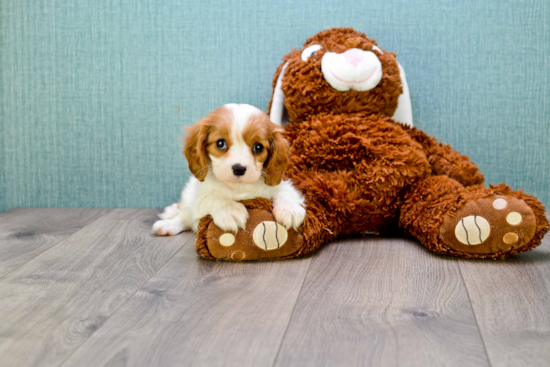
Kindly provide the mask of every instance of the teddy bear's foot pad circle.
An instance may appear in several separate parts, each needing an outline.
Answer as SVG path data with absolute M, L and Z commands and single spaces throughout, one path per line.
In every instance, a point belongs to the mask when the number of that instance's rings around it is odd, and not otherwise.
M 301 248 L 303 244 L 303 235 L 293 229 L 287 230 L 281 225 L 275 221 L 273 214 L 269 211 L 261 209 L 249 209 L 249 218 L 245 230 L 241 229 L 237 233 L 225 232 L 215 225 L 212 220 L 207 229 L 207 246 L 211 255 L 217 259 L 233 261 L 254 260 L 272 259 L 286 257 L 293 254 Z
M 255 244 L 260 248 L 266 251 L 278 249 L 285 244 L 288 238 L 288 233 L 286 229 L 280 224 L 274 221 L 263 221 L 256 226 L 253 233 L 253 239 Z
M 454 215 L 445 219 L 440 229 L 440 237 L 443 243 L 455 251 L 479 254 L 507 251 L 524 246 L 533 238 L 536 228 L 536 219 L 532 210 L 525 201 L 509 196 L 498 195 L 485 198 L 478 199 L 468 203 L 457 211 Z

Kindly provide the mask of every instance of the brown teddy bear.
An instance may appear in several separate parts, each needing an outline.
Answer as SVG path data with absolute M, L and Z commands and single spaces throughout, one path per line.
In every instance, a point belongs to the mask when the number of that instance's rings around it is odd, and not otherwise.
M 301 50 L 294 50 L 285 56 L 274 77 L 272 98 L 269 108 L 271 120 L 281 125 L 287 116 L 286 133 L 291 145 L 289 164 L 285 174 L 306 197 L 307 215 L 299 231 L 287 230 L 273 220 L 271 203 L 264 199 L 244 201 L 251 215 L 247 227 L 236 234 L 224 233 L 207 217 L 200 222 L 197 241 L 197 252 L 205 258 L 231 260 L 251 260 L 298 257 L 316 250 L 323 244 L 345 234 L 379 233 L 396 224 L 435 253 L 468 258 L 501 259 L 536 248 L 549 228 L 544 206 L 534 197 L 501 184 L 487 188 L 482 185 L 484 178 L 469 158 L 440 143 L 422 131 L 411 127 L 412 119 L 404 74 L 393 53 L 381 50 L 375 41 L 349 27 L 323 31 L 308 39 Z

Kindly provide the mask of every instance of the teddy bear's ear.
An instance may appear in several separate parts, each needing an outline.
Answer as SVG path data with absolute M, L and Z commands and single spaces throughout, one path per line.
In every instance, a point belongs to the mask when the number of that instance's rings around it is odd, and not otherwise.
M 392 117 L 395 121 L 403 123 L 412 127 L 413 125 L 412 109 L 409 90 L 404 70 L 400 64 L 398 63 L 400 73 L 400 77 L 402 84 L 403 93 L 399 96 L 398 100 L 398 104 L 396 109 Z
M 285 99 L 284 94 L 282 90 L 282 82 L 288 63 L 287 61 L 277 72 L 275 76 L 274 83 L 274 87 L 271 102 L 269 108 L 269 113 L 270 119 L 275 125 L 282 126 L 288 122 L 288 113 L 285 108 L 284 99 Z

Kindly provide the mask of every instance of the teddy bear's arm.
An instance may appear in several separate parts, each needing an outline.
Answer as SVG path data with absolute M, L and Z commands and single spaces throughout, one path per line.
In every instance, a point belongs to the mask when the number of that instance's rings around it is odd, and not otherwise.
M 431 166 L 434 175 L 445 175 L 459 182 L 465 186 L 480 184 L 484 183 L 484 176 L 479 172 L 479 168 L 471 161 L 468 156 L 462 154 L 452 149 L 451 145 L 445 145 L 440 142 L 437 142 L 435 138 L 416 128 L 411 128 L 403 124 L 404 129 L 408 132 L 412 139 L 421 144 Z

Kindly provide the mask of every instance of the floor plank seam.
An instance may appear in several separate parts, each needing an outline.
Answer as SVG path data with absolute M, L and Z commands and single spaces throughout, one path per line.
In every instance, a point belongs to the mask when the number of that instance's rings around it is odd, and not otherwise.
M 112 210 L 99 217 L 77 231 L 66 237 L 62 239 L 44 251 L 36 255 L 36 256 L 17 267 L 4 274 L 0 275 L 0 279 L 4 278 L 7 275 L 17 270 L 38 258 L 44 254 L 57 247 L 58 245 L 71 238 L 97 221 L 112 213 L 114 209 L 112 209 Z
M 163 264 L 158 269 L 155 273 L 154 273 L 138 287 L 134 293 L 133 293 L 105 320 L 103 324 L 91 333 L 86 340 L 61 362 L 60 366 L 62 366 L 78 351 L 90 340 L 93 335 L 105 325 L 108 321 L 110 319 L 130 300 L 131 300 L 138 291 L 157 274 L 161 271 L 168 262 L 185 247 L 191 241 L 196 237 L 192 236 L 176 251 L 175 251 L 173 255 Z
M 461 265 L 459 260 L 454 260 L 458 263 L 457 264 L 462 281 L 465 288 L 468 299 L 472 313 L 473 314 L 477 329 L 481 340 L 488 364 L 492 367 L 492 365 L 486 346 L 479 324 L 476 313 L 475 312 L 469 292 L 468 287 L 465 281 L 462 271 Z
M 300 290 L 297 296 L 291 313 L 289 318 L 279 346 L 273 363 L 272 366 L 273 367 L 275 366 L 278 359 L 284 341 L 289 327 L 290 325 L 295 312 L 295 310 L 299 300 L 306 281 L 313 262 L 313 259 L 311 259 L 307 270 L 301 285 Z

